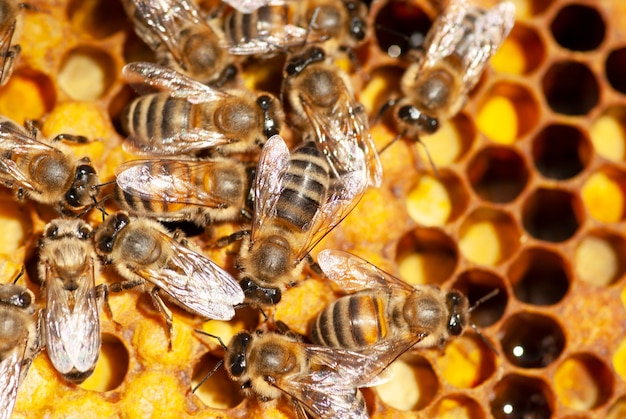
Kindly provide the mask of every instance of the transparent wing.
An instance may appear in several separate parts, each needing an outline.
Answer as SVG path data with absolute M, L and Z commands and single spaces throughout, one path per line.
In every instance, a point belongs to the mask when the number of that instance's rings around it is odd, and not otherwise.
M 290 153 L 288 148 L 283 139 L 278 135 L 273 135 L 266 143 L 261 151 L 255 181 L 255 197 L 253 222 L 251 236 L 251 242 L 255 242 L 262 230 L 264 221 L 271 218 L 275 215 L 275 205 L 283 188 L 282 183 L 283 176 L 287 171 L 290 165 Z
M 4 85 L 7 81 L 13 69 L 13 63 L 15 51 L 11 51 L 11 44 L 17 20 L 13 19 L 7 30 L 0 35 L 0 59 L 2 62 L 0 65 L 0 85 Z M 8 19 L 8 16 L 3 17 Z
M 11 417 L 16 399 L 20 381 L 22 366 L 23 356 L 25 352 L 27 343 L 25 341 L 23 346 L 14 348 L 11 352 L 9 356 L 4 359 L 0 362 L 0 419 L 8 419 Z
M 415 288 L 398 278 L 383 271 L 365 260 L 347 252 L 339 250 L 326 249 L 319 252 L 316 260 L 328 278 L 332 281 L 342 290 L 346 292 L 351 293 L 366 289 L 379 289 L 388 290 L 391 288 L 402 290 L 406 292 L 413 292 Z
M 325 34 L 309 31 L 305 28 L 291 24 L 285 24 L 278 30 L 268 31 L 263 33 L 259 33 L 259 37 L 248 39 L 247 41 L 236 44 L 225 39 L 220 42 L 221 46 L 229 51 L 230 54 L 237 55 L 243 55 L 266 54 L 292 47 L 301 46 L 310 43 L 322 42 L 328 38 Z
M 153 155 L 159 155 L 168 156 L 184 154 L 192 154 L 203 150 L 220 146 L 232 143 L 232 140 L 228 138 L 223 134 L 218 132 L 201 129 L 192 129 L 184 132 L 181 132 L 174 136 L 156 139 L 151 138 L 147 139 L 135 136 L 131 136 L 127 137 L 123 144 L 123 149 L 128 152 L 138 155 L 148 156 Z
M 116 169 L 116 183 L 124 192 L 145 201 L 152 201 L 194 205 L 217 208 L 224 204 L 209 191 L 194 182 L 190 182 L 190 179 L 204 179 L 204 174 L 212 171 L 219 170 L 220 165 L 212 161 L 204 161 L 163 159 L 165 160 L 137 160 L 125 162 Z
M 202 103 L 221 99 L 231 96 L 223 91 L 212 88 L 169 68 L 146 62 L 134 62 L 125 65 L 122 70 L 122 76 L 138 93 L 143 94 L 155 91 L 167 91 L 173 97 L 185 98 L 192 103 Z
M 232 7 L 240 12 L 245 13 L 251 13 L 258 9 L 271 3 L 281 4 L 285 1 L 259 0 L 224 0 L 223 2 L 228 4 Z
M 515 6 L 510 2 L 503 2 L 491 9 L 484 10 L 471 5 L 465 0 L 456 0 L 451 2 L 443 14 L 435 21 L 426 41 L 426 52 L 423 65 L 424 68 L 437 66 L 439 62 L 453 55 L 457 57 L 460 63 L 459 73 L 463 75 L 463 88 L 461 94 L 466 95 L 476 83 L 492 55 L 495 53 L 509 33 L 513 26 L 515 18 Z
M 244 299 L 244 293 L 235 278 L 212 261 L 200 253 L 194 252 L 164 233 L 160 233 L 161 237 L 165 244 L 173 249 L 171 258 L 166 266 L 159 269 L 140 269 L 135 272 L 148 281 L 156 285 L 170 296 L 184 308 L 206 318 L 221 320 L 229 320 L 235 315 L 234 306 L 241 304 Z
M 54 366 L 61 374 L 66 374 L 75 369 L 81 372 L 92 370 L 98 358 L 101 344 L 100 324 L 95 289 L 95 273 L 94 262 L 90 261 L 86 270 L 80 278 L 75 278 L 78 288 L 73 291 L 68 291 L 63 288 L 62 282 L 55 271 L 50 265 L 46 266 L 46 276 L 45 280 L 46 294 L 46 307 L 44 316 L 47 351 Z

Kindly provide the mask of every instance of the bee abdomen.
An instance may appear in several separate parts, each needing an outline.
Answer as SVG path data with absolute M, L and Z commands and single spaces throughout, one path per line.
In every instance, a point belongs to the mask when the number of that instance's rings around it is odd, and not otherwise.
M 188 116 L 191 111 L 191 103 L 184 99 L 171 98 L 166 94 L 149 94 L 141 97 L 131 102 L 122 120 L 123 127 L 126 132 L 137 139 L 143 140 L 149 143 L 155 140 L 169 139 L 179 136 L 180 132 L 189 129 L 188 122 Z
M 356 349 L 372 345 L 384 338 L 387 334 L 387 327 L 385 317 L 383 300 L 371 295 L 361 295 L 357 294 L 341 298 L 328 306 L 317 318 L 311 330 L 311 339 L 315 343 L 332 347 L 340 347 L 350 349 Z

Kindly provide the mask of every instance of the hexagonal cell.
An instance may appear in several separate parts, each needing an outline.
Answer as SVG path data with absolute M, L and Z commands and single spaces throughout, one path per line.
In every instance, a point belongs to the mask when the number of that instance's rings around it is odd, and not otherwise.
M 619 377 L 626 381 L 626 339 L 622 339 L 613 353 L 612 362 L 614 368 Z
M 467 153 L 470 149 L 476 137 L 476 129 L 471 118 L 464 114 L 460 113 L 450 120 L 443 121 L 438 131 L 431 135 L 426 135 L 419 137 L 424 147 L 418 146 L 417 150 L 422 161 L 427 162 L 429 161 L 426 151 L 427 150 L 436 166 L 440 167 L 448 165 L 461 160 Z
M 196 388 L 202 380 L 206 380 L 197 389 L 194 394 L 207 406 L 219 409 L 226 409 L 234 407 L 242 402 L 244 398 L 243 394 L 239 390 L 239 385 L 229 378 L 223 366 L 216 366 L 221 359 L 209 353 L 205 353 L 199 360 L 195 366 L 191 380 L 192 389 Z
M 400 239 L 397 246 L 397 262 L 400 278 L 411 284 L 441 284 L 447 280 L 455 270 L 458 260 L 457 248 L 453 239 L 440 230 L 432 228 L 417 228 Z
M 537 69 L 544 61 L 546 52 L 545 47 L 541 38 L 536 31 L 536 29 L 525 25 L 518 20 L 505 41 L 490 61 L 492 66 L 500 73 L 506 73 L 520 75 L 526 75 L 531 73 Z
M 471 320 L 477 327 L 486 327 L 491 325 L 498 321 L 502 316 L 507 306 L 508 298 L 504 279 L 492 272 L 482 269 L 474 268 L 461 273 L 451 288 L 461 292 L 469 299 L 471 310 Z M 497 294 L 490 296 L 496 290 Z
M 579 116 L 588 114 L 598 103 L 600 94 L 598 82 L 595 76 L 586 64 L 569 60 L 554 63 L 547 71 L 544 76 L 542 82 L 542 88 L 548 104 L 553 111 L 566 115 Z
M 560 402 L 569 408 L 580 411 L 588 411 L 601 406 L 608 401 L 612 394 L 614 385 L 614 378 L 608 366 L 599 358 L 594 355 L 586 353 L 570 355 L 559 365 L 554 375 L 554 386 L 556 394 Z
M 0 254 L 11 255 L 15 253 L 20 247 L 24 245 L 27 240 L 33 233 L 33 227 L 31 219 L 27 211 L 25 211 L 24 207 L 14 200 L 3 196 L 0 200 L 0 229 L 3 233 L 3 239 L 0 243 Z M 8 190 L 2 190 L 7 193 L 8 196 Z
M 9 118 L 21 124 L 27 119 L 36 120 L 43 118 L 46 114 L 52 110 L 56 103 L 56 94 L 54 85 L 51 79 L 47 74 L 28 68 L 24 68 L 16 71 L 5 85 L 0 88 L 0 114 Z M 15 97 L 21 97 L 20 106 L 16 106 Z
M 538 15 L 542 14 L 554 4 L 554 0 L 525 0 L 521 1 L 515 1 L 516 11 L 516 16 L 519 18 L 525 17 L 526 18 L 531 18 Z
M 526 186 L 529 176 L 525 161 L 517 151 L 509 147 L 497 146 L 490 146 L 476 153 L 474 157 L 470 162 L 467 169 L 468 179 L 473 189 L 480 198 L 486 201 L 496 203 L 507 203 L 516 199 Z
M 623 220 L 626 213 L 626 172 L 615 166 L 609 165 L 605 165 L 590 176 L 584 183 L 582 187 L 581 194 L 584 205 L 590 216 L 598 221 L 608 223 L 617 222 Z
M 566 342 L 564 333 L 560 325 L 550 317 L 541 315 L 522 312 L 509 317 L 502 326 L 500 342 L 505 356 L 510 363 L 521 368 L 543 368 L 551 364 L 561 355 Z
M 408 194 L 406 203 L 408 215 L 419 224 L 426 226 L 442 226 L 452 221 L 465 212 L 468 204 L 469 198 L 461 179 L 454 172 L 446 170 L 440 172 L 438 177 L 428 175 L 424 175 L 420 177 L 415 186 Z
M 124 380 L 128 371 L 129 365 L 129 353 L 124 343 L 115 335 L 108 333 L 102 333 L 102 344 L 99 357 L 94 372 L 89 378 L 79 385 L 81 388 L 94 391 L 104 392 L 113 390 L 120 386 Z
M 518 300 L 528 304 L 539 305 L 548 305 L 555 304 L 562 300 L 568 290 L 571 279 L 571 272 L 569 263 L 562 256 L 547 249 L 536 247 L 525 249 L 513 262 L 508 271 L 508 275 L 515 296 Z
M 71 0 L 67 7 L 67 13 L 68 19 L 76 31 L 80 33 L 84 33 L 94 38 L 99 39 L 105 38 L 121 30 L 125 27 L 127 22 L 125 13 L 120 2 L 112 2 L 105 0 Z
M 479 386 L 495 372 L 495 359 L 497 355 L 490 346 L 493 344 L 485 342 L 486 337 L 467 332 L 458 338 L 452 340 L 446 345 L 444 354 L 437 358 L 437 366 L 442 378 L 452 385 L 458 388 L 473 388 Z
M 609 160 L 616 161 L 624 161 L 626 158 L 626 106 L 617 105 L 608 108 L 594 121 L 590 129 L 590 137 L 595 151 L 603 157 Z
M 430 417 L 437 418 L 475 419 L 484 419 L 486 415 L 481 406 L 475 399 L 463 394 L 451 394 L 439 400 L 430 412 Z
M 505 81 L 494 84 L 482 97 L 478 107 L 476 122 L 479 130 L 495 143 L 511 144 L 528 133 L 536 126 L 539 119 L 541 106 L 529 88 L 521 84 Z
M 388 65 L 376 68 L 369 77 L 366 84 L 359 93 L 359 101 L 362 103 L 369 115 L 373 115 L 374 119 L 382 121 L 391 128 L 395 128 L 391 110 L 387 109 L 383 114 L 381 112 L 394 93 L 400 94 L 400 81 L 404 72 L 404 68 L 397 66 Z
M 626 396 L 622 396 L 616 401 L 613 404 L 609 409 L 604 419 L 620 419 L 626 417 Z
M 625 275 L 626 271 L 626 261 L 623 257 L 626 253 L 626 239 L 619 233 L 606 230 L 595 230 L 580 240 L 575 251 L 573 265 L 578 278 L 587 283 L 599 286 L 607 286 L 617 281 Z
M 520 233 L 512 216 L 508 212 L 487 208 L 480 208 L 471 213 L 464 221 L 459 231 L 459 247 L 463 255 L 472 262 L 484 265 L 495 266 L 509 259 L 518 250 L 520 243 Z
M 562 242 L 572 237 L 576 232 L 584 219 L 582 204 L 579 200 L 576 194 L 563 190 L 557 189 L 539 188 L 529 195 L 522 208 L 522 219 L 525 230 L 532 236 L 540 240 L 552 242 Z
M 617 91 L 626 95 L 626 78 L 623 76 L 626 72 L 626 46 L 612 51 L 608 54 L 605 66 L 605 72 L 610 85 Z
M 395 409 L 406 411 L 416 411 L 421 410 L 431 403 L 439 389 L 439 383 L 436 375 L 430 363 L 424 358 L 420 356 L 404 357 L 391 364 L 388 369 L 392 377 L 390 381 L 375 387 L 376 392 L 382 401 L 387 405 Z
M 114 62 L 112 58 L 107 52 L 93 47 L 84 46 L 80 46 L 68 52 L 64 57 L 59 71 L 57 80 L 60 88 L 71 98 L 75 100 L 95 100 L 105 95 L 115 80 L 117 76 Z
M 548 419 L 552 417 L 554 401 L 554 397 L 547 383 L 538 378 L 524 376 L 517 374 L 509 374 L 497 383 L 494 388 L 494 395 L 490 402 L 491 412 L 495 419 L 527 418 L 540 419 Z
M 556 42 L 563 47 L 573 51 L 591 51 L 599 47 L 604 39 L 606 30 L 605 23 L 602 17 L 596 8 L 579 4 L 570 4 L 560 9 L 549 27 Z
M 127 63 L 139 61 L 155 62 L 155 55 L 153 51 L 138 37 L 134 31 L 129 31 L 124 43 L 122 53 L 124 58 Z
M 375 20 L 375 38 L 380 49 L 394 58 L 416 49 L 422 46 L 425 36 L 429 29 L 432 23 L 427 14 L 417 5 L 406 2 L 389 1 L 378 13 Z
M 588 139 L 584 132 L 579 128 L 572 125 L 554 124 L 546 127 L 534 138 L 532 146 L 532 153 L 535 166 L 544 177 L 560 180 L 568 179 L 575 176 L 584 170 L 591 159 L 593 151 Z

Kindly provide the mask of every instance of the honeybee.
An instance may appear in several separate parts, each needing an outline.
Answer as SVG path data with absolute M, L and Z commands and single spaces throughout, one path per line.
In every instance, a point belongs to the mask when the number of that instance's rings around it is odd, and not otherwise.
M 251 190 L 253 172 L 237 160 L 217 157 L 210 160 L 176 160 L 172 159 L 150 160 L 138 160 L 126 162 L 116 170 L 116 186 L 114 190 L 114 197 L 121 208 L 135 215 L 139 214 L 165 221 L 191 221 L 202 227 L 217 221 L 234 220 L 244 212 Z
M 318 263 L 328 278 L 344 291 L 351 294 L 340 298 L 326 307 L 313 322 L 310 333 L 311 340 L 317 344 L 354 349 L 370 346 L 382 341 L 397 339 L 406 343 L 406 349 L 415 348 L 438 347 L 442 349 L 449 340 L 462 334 L 466 327 L 471 324 L 469 317 L 470 309 L 468 299 L 458 291 L 445 292 L 434 286 L 412 286 L 397 278 L 381 270 L 368 262 L 349 253 L 337 250 L 323 250 L 318 255 Z
M 284 121 L 283 111 L 278 100 L 268 93 L 260 93 L 256 94 L 246 90 L 232 90 L 228 92 L 212 88 L 195 81 L 175 71 L 149 63 L 135 62 L 126 65 L 122 71 L 124 77 L 131 83 L 141 85 L 137 89 L 149 87 L 163 91 L 142 96 L 133 101 L 122 116 L 122 124 L 129 136 L 124 146 L 127 150 L 141 154 L 166 155 L 195 153 L 207 149 L 212 149 L 221 154 L 241 153 L 259 149 L 271 135 L 278 133 Z
M 469 92 L 477 83 L 490 58 L 498 49 L 513 27 L 515 16 L 515 8 L 512 2 L 503 2 L 491 9 L 485 10 L 469 4 L 466 0 L 451 0 L 447 8 L 434 22 L 426 37 L 424 44 L 424 53 L 419 60 L 408 67 L 401 80 L 401 90 L 404 97 L 396 101 L 391 101 L 387 106 L 393 106 L 394 119 L 402 135 L 407 135 L 419 139 L 419 134 L 431 134 L 437 131 L 441 120 L 448 119 L 458 113 L 466 101 Z
M 201 83 L 213 83 L 218 86 L 223 84 L 234 77 L 237 71 L 229 54 L 219 46 L 221 37 L 216 28 L 206 21 L 197 7 L 191 0 L 123 0 L 122 2 L 127 14 L 134 23 L 135 32 L 156 54 L 159 63 L 183 73 Z
M 0 61 L 0 86 L 5 85 L 8 81 L 13 71 L 14 63 L 16 59 L 21 51 L 20 45 L 11 45 L 17 22 L 17 18 L 18 10 L 20 6 L 18 2 L 13 0 L 0 1 Z
M 294 56 L 286 63 L 283 90 L 292 108 L 291 116 L 293 123 L 304 131 L 307 136 L 315 140 L 328 160 L 335 177 L 342 177 L 346 173 L 364 172 L 371 186 L 378 187 L 382 181 L 382 166 L 370 133 L 368 120 L 362 105 L 355 100 L 350 81 L 347 74 L 330 63 L 326 62 L 326 53 L 320 48 L 313 46 L 300 55 Z
M 400 342 L 382 342 L 377 345 L 357 351 L 305 344 L 291 336 L 271 332 L 263 333 L 258 331 L 254 333 L 241 332 L 234 336 L 227 348 L 223 362 L 230 378 L 239 383 L 247 396 L 255 395 L 262 401 L 276 400 L 285 397 L 293 404 L 298 417 L 305 418 L 309 415 L 321 418 L 369 418 L 363 397 L 357 388 L 372 386 L 380 383 L 379 375 L 389 364 L 395 360 L 403 348 Z
M 38 131 L 34 128 L 29 132 L 21 126 L 10 120 L 0 117 L 0 182 L 9 188 L 13 189 L 18 200 L 22 200 L 27 197 L 41 203 L 55 206 L 60 212 L 69 214 L 79 212 L 91 205 L 95 205 L 99 191 L 98 178 L 94 167 L 88 157 L 77 159 L 68 147 L 61 143 L 61 138 L 77 141 L 87 141 L 82 137 L 62 134 L 51 140 L 38 138 Z
M 0 419 L 9 419 L 12 414 L 19 386 L 26 376 L 34 357 L 39 350 L 40 346 L 36 317 L 35 295 L 25 287 L 14 284 L 0 284 L 0 415 Z
M 188 311 L 208 319 L 229 320 L 235 315 L 234 307 L 243 302 L 244 295 L 236 280 L 227 272 L 205 256 L 189 248 L 185 240 L 176 234 L 171 234 L 158 222 L 142 217 L 131 217 L 124 210 L 111 215 L 100 225 L 95 234 L 94 240 L 97 253 L 102 257 L 104 264 L 112 264 L 127 281 L 109 286 L 110 291 L 119 291 L 136 286 L 150 286 L 150 294 L 156 306 L 165 317 L 170 338 L 172 334 L 172 315 L 158 293 L 162 290 L 178 305 Z
M 92 241 L 93 230 L 91 226 L 81 219 L 55 219 L 46 225 L 38 245 L 39 251 L 38 274 L 45 290 L 46 306 L 43 312 L 43 332 L 49 357 L 56 370 L 68 380 L 79 384 L 92 374 L 99 356 L 101 341 L 99 311 L 97 302 L 98 292 L 102 290 L 102 285 L 96 287 L 95 280 L 100 266 L 95 254 Z

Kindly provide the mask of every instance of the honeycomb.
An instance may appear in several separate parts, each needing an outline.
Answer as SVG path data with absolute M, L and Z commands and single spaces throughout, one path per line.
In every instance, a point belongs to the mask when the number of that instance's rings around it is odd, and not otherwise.
M 617 418 L 626 417 L 626 287 L 626 163 L 626 3 L 620 0 L 516 0 L 517 23 L 461 112 L 431 136 L 422 139 L 439 171 L 435 176 L 421 146 L 399 140 L 381 155 L 385 173 L 382 188 L 369 190 L 358 206 L 316 249 L 335 248 L 350 251 L 409 282 L 434 284 L 463 291 L 473 303 L 497 288 L 499 293 L 474 309 L 471 317 L 484 339 L 471 330 L 440 350 L 413 351 L 394 364 L 392 381 L 364 392 L 373 417 L 477 418 Z M 14 417 L 109 417 L 143 418 L 292 417 L 290 406 L 244 399 L 220 368 L 195 394 L 190 390 L 224 354 L 218 343 L 193 331 L 198 328 L 227 340 L 239 330 L 256 328 L 263 319 L 252 309 L 242 309 L 231 322 L 203 322 L 170 304 L 175 316 L 171 352 L 163 322 L 146 295 L 132 290 L 110 296 L 113 319 L 102 312 L 103 348 L 94 375 L 79 386 L 65 382 L 53 368 L 44 351 L 35 360 L 19 391 Z M 113 179 L 115 167 L 133 157 L 122 151 L 118 122 L 121 109 L 135 94 L 118 76 L 124 63 L 152 58 L 151 52 L 138 40 L 118 0 L 31 0 L 29 8 L 20 12 L 21 25 L 14 39 L 23 49 L 9 83 L 0 89 L 0 113 L 20 123 L 27 119 L 41 120 L 43 135 L 80 134 L 95 140 L 73 148 L 77 155 L 89 155 L 104 181 Z M 355 52 L 363 66 L 352 73 L 356 89 L 371 117 L 398 87 L 398 79 L 409 62 L 393 53 L 405 40 L 379 27 L 392 27 L 403 34 L 425 33 L 440 8 L 439 2 L 381 0 L 371 4 L 370 23 L 379 25 L 370 40 Z M 44 225 L 56 215 L 40 205 L 15 203 L 7 189 L 0 189 L 0 224 L 4 239 L 0 243 L 0 265 L 3 281 L 10 281 L 25 263 L 30 287 L 37 292 L 36 244 Z M 313 277 L 286 292 L 274 315 L 299 333 L 306 333 L 309 321 L 334 297 L 328 284 Z M 241 227 L 227 222 L 190 238 L 221 266 L 231 266 L 236 247 L 214 250 L 209 243 Z M 277 90 L 267 75 L 283 64 L 274 60 L 264 64 L 250 62 L 243 66 L 247 84 Z M 385 117 L 370 128 L 379 149 L 398 134 Z M 105 269 L 97 282 L 112 282 L 121 279 Z M 88 217 L 94 227 L 102 221 L 96 211 Z M 494 354 L 484 338 L 498 350 Z

